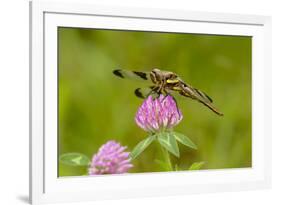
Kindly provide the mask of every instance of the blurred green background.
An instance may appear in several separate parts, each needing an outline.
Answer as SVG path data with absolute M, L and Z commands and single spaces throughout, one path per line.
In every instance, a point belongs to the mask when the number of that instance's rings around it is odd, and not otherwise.
M 174 129 L 188 136 L 198 147 L 197 151 L 180 145 L 181 159 L 172 158 L 173 162 L 178 164 L 182 169 L 186 169 L 194 162 L 202 161 L 206 162 L 202 169 L 214 169 L 251 167 L 252 156 L 251 143 L 251 37 L 212 35 L 122 31 L 73 28 L 62 28 L 58 29 L 59 68 L 59 154 L 70 152 L 80 152 L 91 158 L 101 145 L 113 139 L 132 150 L 136 144 L 148 135 L 133 122 L 135 114 L 142 101 L 133 95 L 134 88 L 147 85 L 140 82 L 135 82 L 118 78 L 112 74 L 112 70 L 119 68 L 131 70 L 149 71 L 154 68 L 176 72 L 187 83 L 207 93 L 214 101 L 214 105 L 225 114 L 221 118 L 201 104 L 192 100 L 177 96 L 178 103 L 185 119 Z M 153 142 L 138 158 L 133 161 L 134 167 L 130 172 L 148 172 L 161 171 L 161 167 L 154 161 L 161 158 L 161 151 L 157 143 Z M 59 163 L 59 176 L 72 176 L 85 175 L 88 170 L 84 167 L 72 167 Z

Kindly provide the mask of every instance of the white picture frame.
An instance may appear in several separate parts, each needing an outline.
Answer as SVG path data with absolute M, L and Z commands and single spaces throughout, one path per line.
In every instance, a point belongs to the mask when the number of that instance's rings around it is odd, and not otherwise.
M 244 190 L 264 188 L 269 188 L 271 184 L 271 18 L 264 16 L 195 12 L 172 10 L 107 7 L 88 4 L 36 1 L 30 3 L 30 129 L 30 200 L 32 204 L 40 204 L 54 202 L 68 202 L 133 197 L 156 196 L 211 192 Z M 199 33 L 252 36 L 253 40 L 252 75 L 252 135 L 253 141 L 252 168 L 217 170 L 194 171 L 170 173 L 133 174 L 117 176 L 79 177 L 57 178 L 57 171 L 57 46 L 57 40 L 56 31 L 59 26 L 73 27 L 104 28 L 130 30 L 162 31 L 192 33 Z

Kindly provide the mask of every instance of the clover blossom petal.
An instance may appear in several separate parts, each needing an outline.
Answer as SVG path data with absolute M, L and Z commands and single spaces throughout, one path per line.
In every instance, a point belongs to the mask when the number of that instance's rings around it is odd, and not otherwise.
M 176 103 L 173 97 L 169 95 L 167 96 L 161 95 L 157 98 L 153 99 L 153 97 L 151 96 L 144 100 L 143 104 L 140 106 L 136 114 L 135 119 L 136 122 L 139 127 L 148 132 L 157 132 L 161 130 L 171 129 L 178 124 L 182 120 L 183 116 L 181 112 L 178 108 Z
M 118 174 L 127 173 L 129 169 L 133 167 L 133 166 L 130 161 L 129 154 L 131 153 L 123 151 L 128 147 L 122 146 L 118 143 L 112 140 L 110 141 L 100 147 L 98 153 L 95 154 L 92 159 L 89 170 L 89 175 L 113 174 Z

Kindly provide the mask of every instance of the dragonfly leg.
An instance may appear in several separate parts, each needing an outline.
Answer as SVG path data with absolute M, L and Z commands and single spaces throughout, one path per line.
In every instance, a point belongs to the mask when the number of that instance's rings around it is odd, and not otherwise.
M 164 98 L 160 101 L 163 102 L 166 98 L 166 97 L 170 95 L 164 88 L 161 92 L 164 96 Z
M 164 90 L 164 84 L 162 81 L 161 84 L 157 87 L 157 89 L 158 87 L 157 92 L 159 95 L 164 92 L 165 88 Z
M 159 97 L 159 93 L 157 92 L 159 88 L 160 87 L 153 87 L 152 85 L 151 90 L 147 95 L 147 97 L 154 94 L 156 94 L 158 95 L 154 98 L 152 95 L 153 99 L 154 99 L 158 97 Z

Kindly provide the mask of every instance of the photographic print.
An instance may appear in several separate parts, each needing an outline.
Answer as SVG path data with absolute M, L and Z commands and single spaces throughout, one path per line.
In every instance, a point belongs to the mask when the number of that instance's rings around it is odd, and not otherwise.
M 252 167 L 252 123 L 251 80 L 252 54 L 252 37 L 246 36 L 217 35 L 185 33 L 174 33 L 142 31 L 116 30 L 58 27 L 58 170 L 58 176 L 89 176 L 139 173 L 168 172 Z

